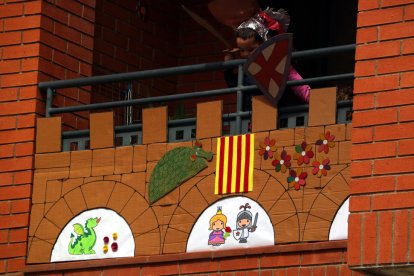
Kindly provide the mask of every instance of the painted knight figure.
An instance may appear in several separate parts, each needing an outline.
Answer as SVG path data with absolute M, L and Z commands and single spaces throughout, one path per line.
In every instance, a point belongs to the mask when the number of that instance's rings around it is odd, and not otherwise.
M 240 209 L 244 209 L 238 213 L 237 218 L 236 224 L 236 228 L 233 232 L 233 235 L 235 239 L 239 241 L 239 243 L 247 243 L 247 238 L 249 237 L 249 233 L 251 232 L 255 232 L 257 228 L 257 225 L 258 213 L 256 213 L 253 224 L 252 221 L 252 213 L 247 209 L 251 209 L 251 207 L 248 202 L 244 205 L 240 206 L 239 210 Z

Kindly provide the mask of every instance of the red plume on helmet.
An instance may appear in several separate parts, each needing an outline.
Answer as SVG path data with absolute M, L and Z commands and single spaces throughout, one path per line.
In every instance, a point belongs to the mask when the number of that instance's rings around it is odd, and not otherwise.
M 259 15 L 263 20 L 263 22 L 267 29 L 270 30 L 274 31 L 278 34 L 281 34 L 286 32 L 288 27 L 290 23 L 290 17 L 286 11 L 282 9 L 280 9 L 276 12 L 269 8 L 265 9 L 267 10 L 261 11 L 260 10 Z

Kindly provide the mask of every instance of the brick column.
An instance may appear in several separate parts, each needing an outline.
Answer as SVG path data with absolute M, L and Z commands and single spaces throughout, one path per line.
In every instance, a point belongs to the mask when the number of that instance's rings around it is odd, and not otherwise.
M 25 260 L 33 173 L 33 161 L 36 117 L 44 112 L 44 98 L 37 88 L 38 82 L 47 80 L 72 78 L 91 75 L 92 62 L 94 15 L 95 1 L 16 1 L 1 1 L 0 6 L 0 274 L 5 273 L 21 272 L 25 264 Z M 78 91 L 62 91 L 62 96 L 56 98 L 60 106 L 89 101 L 89 93 Z M 80 117 L 73 122 L 70 117 L 64 117 L 68 124 L 77 127 L 85 120 Z
M 348 250 L 348 263 L 351 268 L 365 270 L 375 274 L 383 269 L 394 271 L 398 265 L 399 269 L 408 270 L 414 261 L 414 141 L 414 2 L 410 0 L 360 0 L 359 5 L 354 94 L 355 92 L 352 138 L 351 191 Z

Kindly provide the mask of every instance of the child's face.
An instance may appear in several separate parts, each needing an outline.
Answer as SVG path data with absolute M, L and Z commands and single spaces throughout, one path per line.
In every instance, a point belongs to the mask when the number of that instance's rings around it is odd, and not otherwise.
M 213 222 L 212 226 L 213 230 L 218 231 L 223 229 L 224 227 L 224 223 L 220 220 L 216 220 L 218 221 Z
M 247 58 L 258 46 L 259 48 L 260 43 L 256 41 L 255 37 L 251 37 L 247 39 L 244 39 L 240 37 L 237 37 L 236 40 L 237 45 L 240 50 L 240 54 L 241 58 Z

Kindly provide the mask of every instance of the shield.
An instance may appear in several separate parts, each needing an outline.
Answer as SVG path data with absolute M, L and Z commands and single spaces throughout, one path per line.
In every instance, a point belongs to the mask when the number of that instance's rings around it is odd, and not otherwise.
M 292 46 L 292 34 L 288 33 L 284 33 L 273 37 L 269 39 L 259 46 L 251 55 L 245 64 L 243 69 L 246 75 L 253 79 L 263 94 L 271 101 L 274 106 L 276 106 L 284 92 L 290 65 Z

